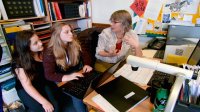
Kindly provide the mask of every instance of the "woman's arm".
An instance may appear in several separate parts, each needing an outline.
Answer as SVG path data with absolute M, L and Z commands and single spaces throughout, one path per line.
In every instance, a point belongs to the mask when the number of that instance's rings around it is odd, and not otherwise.
M 51 103 L 44 98 L 33 86 L 30 80 L 26 75 L 23 68 L 17 68 L 16 70 L 15 68 L 16 75 L 17 73 L 18 78 L 20 81 L 25 91 L 34 99 L 41 104 L 46 112 L 52 112 L 54 109 Z
M 52 53 L 50 48 L 48 49 L 46 49 L 43 53 L 43 61 L 44 71 L 46 79 L 54 82 L 61 82 L 62 80 L 63 74 L 60 74 L 56 73 L 56 63 L 55 58 L 53 54 L 53 51 Z
M 142 49 L 140 48 L 139 41 L 137 34 L 133 34 L 127 33 L 126 34 L 124 38 L 125 42 L 130 45 L 133 50 L 131 51 L 134 51 L 136 57 L 137 56 L 142 57 L 143 53 L 142 55 Z
M 105 49 L 107 45 L 108 44 L 110 43 L 107 42 L 107 38 L 108 34 L 106 35 L 107 34 L 103 31 L 99 36 L 98 42 L 96 50 L 97 54 L 104 57 L 112 57 L 117 55 L 115 48 L 109 49 L 109 51 L 105 51 Z M 112 36 L 111 34 L 110 36 Z

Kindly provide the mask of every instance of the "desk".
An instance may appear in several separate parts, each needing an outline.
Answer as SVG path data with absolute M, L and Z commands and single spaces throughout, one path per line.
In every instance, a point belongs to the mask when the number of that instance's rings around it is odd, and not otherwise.
M 142 102 L 132 109 L 131 112 L 152 112 L 153 106 L 154 105 L 150 103 L 150 98 L 148 98 Z M 83 99 L 84 103 L 90 107 L 96 109 L 100 111 L 103 111 L 96 103 L 92 101 L 92 98 L 97 95 L 97 92 L 96 91 L 92 91 L 90 94 Z M 111 76 L 110 78 L 106 80 L 104 84 L 114 79 L 114 76 Z M 149 86 L 144 86 L 141 88 L 145 89 Z

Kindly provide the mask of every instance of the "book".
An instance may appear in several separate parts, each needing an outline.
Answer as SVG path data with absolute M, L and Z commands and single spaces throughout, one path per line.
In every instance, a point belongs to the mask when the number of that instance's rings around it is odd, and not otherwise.
M 55 21 L 56 19 L 56 17 L 54 9 L 52 2 L 49 2 L 49 9 L 50 7 L 49 12 L 50 10 L 51 14 L 52 21 Z
M 49 15 L 52 22 L 53 19 L 51 9 L 51 5 L 50 4 L 52 3 L 48 2 Z
M 49 32 L 48 34 L 40 35 L 39 36 L 40 39 L 43 39 L 50 38 L 51 34 Z
M 58 2 L 53 2 L 53 4 L 54 6 L 57 19 L 57 20 L 61 20 L 62 18 L 62 17 L 59 6 L 58 7 Z
M 8 18 L 11 19 L 21 18 L 30 17 L 34 17 L 35 15 L 34 13 L 33 0 L 2 0 L 3 2 L 4 7 L 6 11 Z
M 45 16 L 45 14 L 43 4 L 43 0 L 36 0 L 38 7 L 38 8 L 40 12 L 41 16 Z
M 38 17 L 42 16 L 42 14 L 39 8 L 37 0 L 33 0 L 34 9 L 36 17 L 37 16 Z
M 148 93 L 143 89 L 137 85 L 133 83 L 121 76 L 119 76 L 113 80 L 103 85 L 96 89 L 97 93 L 98 93 L 104 98 L 115 108 L 119 111 L 122 112 L 128 111 L 130 110 L 138 104 L 143 101 L 148 97 Z M 103 105 L 107 106 L 106 103 Z
M 4 5 L 2 0 L 0 0 L 0 11 L 2 14 L 3 20 L 8 20 L 8 18 Z

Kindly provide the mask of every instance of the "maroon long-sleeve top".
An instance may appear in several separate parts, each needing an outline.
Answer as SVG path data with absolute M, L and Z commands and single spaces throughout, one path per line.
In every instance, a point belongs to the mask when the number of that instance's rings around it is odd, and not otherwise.
M 44 71 L 46 79 L 52 81 L 57 82 L 61 82 L 62 80 L 63 75 L 68 75 L 72 73 L 72 72 L 76 72 L 80 70 L 80 68 L 81 70 L 84 64 L 83 63 L 84 58 L 82 60 L 82 56 L 80 56 L 80 58 L 79 63 L 75 66 L 68 68 L 70 69 L 64 70 L 56 64 L 56 60 L 54 55 L 53 52 L 52 48 L 46 48 L 43 53 L 43 61 Z M 84 62 L 85 63 L 87 64 L 87 62 Z

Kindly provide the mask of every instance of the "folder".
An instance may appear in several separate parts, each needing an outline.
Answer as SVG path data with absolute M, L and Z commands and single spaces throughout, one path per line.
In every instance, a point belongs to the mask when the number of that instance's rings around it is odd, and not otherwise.
M 148 97 L 148 93 L 143 89 L 135 84 L 126 79 L 121 76 L 120 76 L 115 79 L 109 82 L 104 85 L 103 85 L 96 89 L 97 92 L 102 96 L 113 106 L 119 111 L 122 112 L 128 111 L 130 110 L 138 104 L 143 101 Z

